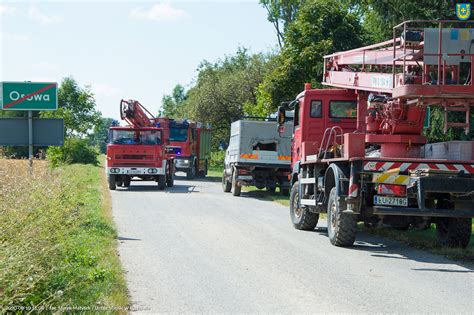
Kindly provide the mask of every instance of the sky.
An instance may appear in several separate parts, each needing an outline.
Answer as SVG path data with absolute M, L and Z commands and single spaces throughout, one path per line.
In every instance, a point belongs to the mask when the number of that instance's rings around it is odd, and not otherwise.
M 178 83 L 190 88 L 197 74 L 196 69 L 203 60 L 214 62 L 226 55 L 234 54 L 239 46 L 249 48 L 252 53 L 274 50 L 277 45 L 276 36 L 271 23 L 267 21 L 265 9 L 259 5 L 257 1 L 163 1 L 159 2 L 117 1 L 0 1 L 0 81 L 19 81 L 60 82 L 65 76 L 72 76 L 82 86 L 89 85 L 95 95 L 97 106 L 104 116 L 119 119 L 119 103 L 122 98 L 138 100 L 153 113 L 158 112 L 163 94 L 170 94 L 173 87 Z

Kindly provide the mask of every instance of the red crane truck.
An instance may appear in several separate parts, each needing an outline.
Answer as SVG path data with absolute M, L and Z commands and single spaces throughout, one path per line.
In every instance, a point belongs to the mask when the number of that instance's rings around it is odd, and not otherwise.
M 188 179 L 192 179 L 197 175 L 204 177 L 207 175 L 209 165 L 211 148 L 211 129 L 207 126 L 198 122 L 193 122 L 186 120 L 178 120 L 166 118 L 158 118 L 161 125 L 169 131 L 169 138 L 170 142 L 168 148 L 168 152 L 174 161 L 175 171 L 180 171 L 185 172 Z
M 420 150 L 426 140 L 422 132 L 428 106 L 442 106 L 445 111 L 445 131 L 450 127 L 462 127 L 468 134 L 470 129 L 469 117 L 471 108 L 474 104 L 474 59 L 472 22 L 448 21 L 408 21 L 394 27 L 392 40 L 348 51 L 335 53 L 324 57 L 323 83 L 329 89 L 312 89 L 309 83 L 290 105 L 294 110 L 290 214 L 294 228 L 302 230 L 312 230 L 317 225 L 320 213 L 327 213 L 328 236 L 331 243 L 337 246 L 352 246 L 356 238 L 356 225 L 360 220 L 370 226 L 388 225 L 404 229 L 411 227 L 425 230 L 435 222 L 439 242 L 445 246 L 467 247 L 471 234 L 471 226 L 474 215 L 474 164 L 472 153 L 469 160 L 451 159 L 427 159 L 421 157 Z M 464 121 L 452 122 L 452 112 L 462 117 Z M 279 123 L 285 120 L 284 108 L 280 106 Z
M 120 104 L 121 118 L 126 121 L 129 125 L 125 127 L 111 127 L 109 130 L 109 143 L 107 146 L 107 154 L 106 171 L 110 190 L 115 190 L 117 186 L 129 187 L 132 180 L 138 178 L 145 181 L 156 181 L 158 184 L 158 189 L 163 190 L 165 186 L 172 187 L 174 174 L 172 158 L 168 155 L 166 146 L 169 141 L 167 137 L 168 132 L 164 128 L 156 127 L 157 121 L 138 101 L 132 100 L 122 100 Z

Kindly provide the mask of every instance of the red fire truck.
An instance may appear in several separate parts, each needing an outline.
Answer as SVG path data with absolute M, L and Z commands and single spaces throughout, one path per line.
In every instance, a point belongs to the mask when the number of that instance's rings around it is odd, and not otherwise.
M 174 159 L 175 171 L 181 171 L 186 173 L 188 179 L 192 179 L 197 175 L 204 177 L 207 173 L 209 165 L 211 148 L 211 129 L 207 126 L 201 123 L 192 122 L 187 120 L 179 120 L 164 118 L 158 118 L 160 123 L 165 129 L 169 130 L 169 138 L 170 142 L 168 148 L 169 155 Z
M 426 159 L 421 156 L 420 149 L 427 142 L 422 132 L 428 106 L 442 106 L 445 112 L 445 131 L 450 127 L 461 127 L 468 135 L 470 128 L 469 118 L 471 108 L 474 104 L 474 52 L 471 48 L 474 41 L 472 22 L 448 21 L 408 21 L 394 27 L 393 39 L 369 46 L 325 56 L 323 82 L 330 89 L 313 89 L 308 84 L 290 105 L 294 110 L 290 212 L 292 223 L 296 229 L 311 230 L 317 225 L 320 213 L 327 213 L 328 236 L 331 243 L 337 246 L 352 246 L 356 238 L 356 223 L 361 221 L 370 226 L 388 225 L 402 229 L 412 228 L 425 229 L 435 223 L 439 242 L 445 246 L 467 247 L 471 235 L 471 225 L 474 214 L 474 164 L 472 153 L 467 161 L 456 158 Z M 284 122 L 284 108 L 280 107 L 279 123 Z M 464 120 L 453 122 L 451 112 Z
M 158 184 L 158 189 L 163 190 L 165 186 L 172 187 L 174 172 L 172 158 L 166 153 L 166 146 L 169 141 L 167 137 L 167 131 L 160 127 L 156 127 L 157 120 L 137 101 L 133 100 L 122 100 L 120 104 L 121 118 L 126 121 L 129 125 L 125 127 L 111 127 L 109 130 L 109 143 L 107 146 L 107 157 L 106 170 L 108 178 L 109 188 L 114 191 L 117 186 L 129 187 L 132 180 L 137 179 L 145 181 L 156 181 Z

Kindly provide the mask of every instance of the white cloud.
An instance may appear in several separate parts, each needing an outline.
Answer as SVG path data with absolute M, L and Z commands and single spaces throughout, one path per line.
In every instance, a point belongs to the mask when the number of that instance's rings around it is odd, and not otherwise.
M 114 87 L 107 84 L 92 84 L 91 87 L 94 93 L 98 96 L 112 97 L 121 95 L 122 91 Z
M 62 21 L 62 18 L 61 18 L 57 16 L 49 16 L 41 12 L 39 8 L 35 6 L 30 6 L 27 11 L 26 16 L 32 20 L 39 22 L 40 24 L 47 25 L 56 24 Z
M 130 13 L 130 18 L 135 19 L 143 20 L 162 21 L 174 21 L 179 19 L 186 18 L 190 17 L 189 13 L 183 10 L 172 7 L 169 3 L 162 3 L 160 4 L 155 4 L 148 10 L 141 7 L 133 9 Z

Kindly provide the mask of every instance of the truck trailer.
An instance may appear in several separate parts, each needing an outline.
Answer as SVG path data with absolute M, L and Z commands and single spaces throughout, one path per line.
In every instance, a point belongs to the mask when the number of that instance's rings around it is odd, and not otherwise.
M 229 145 L 226 151 L 224 165 L 224 170 L 222 178 L 222 183 L 224 192 L 232 192 L 235 197 L 240 195 L 242 186 L 253 185 L 260 189 L 266 188 L 269 192 L 274 192 L 277 186 L 282 194 L 288 194 L 290 189 L 288 175 L 290 175 L 291 131 L 291 121 L 285 124 L 286 130 L 282 133 L 278 133 L 278 124 L 274 121 L 239 120 L 232 123 Z

